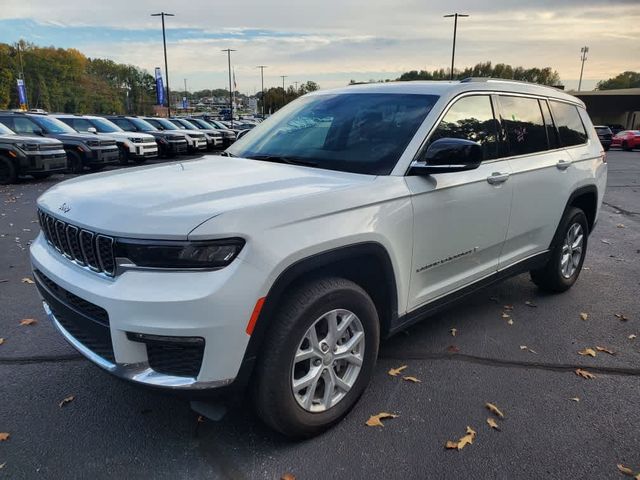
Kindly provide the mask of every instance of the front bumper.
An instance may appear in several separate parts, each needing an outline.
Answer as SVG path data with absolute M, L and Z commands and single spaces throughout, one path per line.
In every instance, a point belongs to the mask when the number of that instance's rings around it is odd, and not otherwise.
M 120 153 L 118 148 L 115 144 L 114 146 L 104 147 L 91 147 L 90 152 L 86 153 L 86 165 L 104 165 L 115 164 L 119 162 L 120 158 Z
M 249 339 L 245 330 L 260 289 L 257 278 L 263 278 L 253 266 L 238 259 L 226 268 L 211 272 L 178 272 L 129 270 L 112 279 L 73 263 L 48 244 L 41 233 L 31 246 L 31 257 L 36 283 L 45 303 L 45 311 L 57 330 L 84 356 L 105 370 L 121 378 L 149 386 L 176 390 L 201 391 L 230 386 L 238 375 Z M 146 336 L 178 339 L 187 338 L 202 338 L 203 346 L 196 374 L 174 374 L 176 368 L 158 368 L 160 364 L 150 346 L 133 336 Z M 186 362 L 183 357 L 173 357 L 177 363 Z M 162 366 L 166 367 L 168 357 L 165 355 Z
M 158 155 L 158 146 L 156 142 L 150 143 L 133 143 L 133 150 L 129 149 L 129 154 L 130 158 L 137 159 L 143 159 L 156 158 Z
M 27 174 L 34 173 L 38 173 L 61 172 L 67 170 L 67 156 L 63 148 L 59 150 L 44 152 L 31 152 L 27 153 L 25 160 L 22 164 L 21 173 Z

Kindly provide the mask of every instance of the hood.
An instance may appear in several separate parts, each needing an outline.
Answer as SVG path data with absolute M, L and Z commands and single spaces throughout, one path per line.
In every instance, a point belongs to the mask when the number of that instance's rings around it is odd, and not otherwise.
M 108 135 L 104 134 L 82 133 L 65 133 L 61 134 L 45 134 L 51 138 L 56 138 L 61 140 L 68 139 L 83 141 L 95 141 L 96 139 L 101 140 L 113 140 Z
M 185 139 L 185 135 L 181 133 L 178 132 L 180 131 L 150 131 L 147 133 L 154 136 L 154 137 L 178 139 Z
M 63 182 L 51 188 L 39 198 L 38 205 L 53 215 L 79 226 L 109 235 L 135 238 L 186 239 L 189 233 L 208 219 L 239 209 L 259 209 L 262 205 L 278 202 L 295 202 L 301 197 L 349 187 L 371 181 L 376 177 L 230 157 L 209 158 L 155 166 L 148 166 L 89 175 Z M 64 203 L 66 212 L 59 209 Z
M 60 141 L 56 139 L 37 136 L 30 136 L 7 134 L 9 135 L 0 135 L 0 141 L 8 141 L 12 143 L 24 143 L 37 144 L 56 145 L 60 145 L 62 149 L 62 145 Z
M 148 141 L 153 141 L 154 139 L 153 135 L 145 133 L 133 132 L 129 132 L 126 131 L 122 132 L 114 132 L 101 134 L 103 135 L 118 138 L 137 138 L 142 139 Z

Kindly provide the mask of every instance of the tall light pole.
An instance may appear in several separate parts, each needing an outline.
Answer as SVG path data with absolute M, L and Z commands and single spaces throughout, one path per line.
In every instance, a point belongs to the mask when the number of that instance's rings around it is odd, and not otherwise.
M 449 18 L 454 17 L 454 25 L 453 44 L 450 76 L 450 80 L 453 80 L 454 74 L 455 51 L 456 45 L 457 27 L 458 17 L 462 18 L 469 17 L 469 15 L 465 14 L 453 13 L 455 14 L 449 14 L 444 16 L 444 18 Z
M 186 105 L 188 101 L 187 84 L 187 80 L 185 77 L 184 82 L 184 91 L 185 103 L 183 106 L 185 109 L 186 111 Z
M 171 104 L 169 82 L 169 78 L 167 56 L 166 42 L 165 25 L 165 17 L 172 17 L 176 15 L 164 12 L 161 12 L 156 14 L 151 14 L 151 16 L 160 16 L 162 20 L 162 27 L 163 41 L 164 55 L 165 71 L 166 81 L 167 103 L 168 108 L 167 112 L 169 117 L 171 116 Z
M 261 71 L 261 85 L 262 99 L 261 103 L 262 109 L 262 116 L 264 119 L 265 113 L 265 101 L 264 80 L 264 69 L 269 67 L 265 65 L 259 65 L 255 68 L 259 68 Z
M 582 76 L 583 78 L 584 62 L 586 61 L 587 57 L 587 53 L 589 52 L 589 46 L 585 46 L 581 48 L 581 68 L 579 81 L 578 90 L 579 91 L 581 90 Z
M 231 68 L 230 53 L 237 50 L 229 49 L 225 49 L 221 52 L 227 52 L 228 56 L 228 65 L 229 87 L 229 99 L 231 122 L 231 128 L 233 128 L 233 94 L 232 85 L 231 72 Z
M 285 82 L 285 78 L 287 78 L 287 76 L 283 75 L 281 75 L 282 80 L 283 96 L 283 108 L 286 102 L 286 97 Z

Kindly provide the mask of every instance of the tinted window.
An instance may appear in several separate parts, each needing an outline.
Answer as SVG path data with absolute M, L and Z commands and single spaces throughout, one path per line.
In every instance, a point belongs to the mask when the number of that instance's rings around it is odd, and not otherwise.
M 560 102 L 550 101 L 551 108 L 556 125 L 558 129 L 561 145 L 567 147 L 586 143 L 588 137 L 576 106 Z
M 499 98 L 502 123 L 506 133 L 510 156 L 521 155 L 543 151 L 548 149 L 547 136 L 541 109 L 537 99 L 531 98 L 508 96 L 500 96 Z
M 126 119 L 122 118 L 117 118 L 110 120 L 124 130 L 127 131 L 135 131 L 135 127 Z
M 24 117 L 20 117 L 16 116 L 11 118 L 2 118 L 0 121 L 6 125 L 18 134 L 32 134 L 36 131 L 42 130 L 40 127 L 28 118 Z
M 431 136 L 429 143 L 442 138 L 457 138 L 469 140 L 479 143 L 483 148 L 484 160 L 498 158 L 497 122 L 494 117 L 490 96 L 486 95 L 464 97 L 454 103 Z
M 550 149 L 555 149 L 560 147 L 560 142 L 558 137 L 558 133 L 553 120 L 547 101 L 541 100 L 540 104 L 542 108 L 544 120 L 546 128 L 548 141 Z
M 368 174 L 389 174 L 435 103 L 438 97 L 432 95 L 379 93 L 344 93 L 340 94 L 319 94 L 303 97 L 289 104 L 254 129 L 252 135 L 247 135 L 226 150 L 234 155 L 271 161 L 283 159 L 321 168 Z
M 87 132 L 89 128 L 93 127 L 92 126 L 91 123 L 84 119 L 76 118 L 77 119 L 72 119 L 72 121 L 71 126 L 77 130 L 81 132 Z M 67 123 L 69 122 L 64 122 Z

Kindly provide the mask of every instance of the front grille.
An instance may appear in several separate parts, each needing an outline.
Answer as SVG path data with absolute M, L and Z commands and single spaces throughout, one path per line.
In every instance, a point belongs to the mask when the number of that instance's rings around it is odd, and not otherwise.
M 39 149 L 39 150 L 43 152 L 50 151 L 58 151 L 63 149 L 62 145 L 56 144 L 40 144 Z
M 99 143 L 99 145 L 104 147 L 109 146 L 114 146 L 116 145 L 116 141 L 114 140 L 101 140 Z
M 114 241 L 113 237 L 95 233 L 57 219 L 42 210 L 38 210 L 40 225 L 47 241 L 63 255 L 81 266 L 87 266 L 97 272 L 105 273 L 110 276 L 114 276 L 116 268 L 114 252 Z
M 62 288 L 39 271 L 35 269 L 34 274 L 36 284 L 54 316 L 64 329 L 87 348 L 110 362 L 115 363 L 113 348 L 109 325 L 108 313 L 100 307 L 80 298 Z

